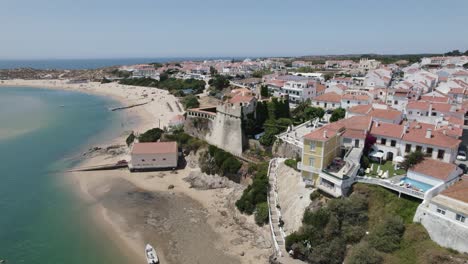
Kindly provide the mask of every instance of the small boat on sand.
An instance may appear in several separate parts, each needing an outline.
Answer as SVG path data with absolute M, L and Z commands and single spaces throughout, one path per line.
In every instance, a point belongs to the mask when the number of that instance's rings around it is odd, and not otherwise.
M 155 250 L 150 244 L 147 244 L 145 250 L 145 252 L 148 264 L 158 264 L 160 263 Z

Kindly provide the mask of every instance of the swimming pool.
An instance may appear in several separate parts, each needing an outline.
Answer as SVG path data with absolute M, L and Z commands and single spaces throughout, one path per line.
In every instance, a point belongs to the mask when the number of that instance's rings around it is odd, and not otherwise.
M 413 187 L 419 189 L 420 189 L 424 192 L 425 192 L 433 187 L 434 186 L 418 181 L 405 177 L 401 180 L 405 183 L 409 184 Z

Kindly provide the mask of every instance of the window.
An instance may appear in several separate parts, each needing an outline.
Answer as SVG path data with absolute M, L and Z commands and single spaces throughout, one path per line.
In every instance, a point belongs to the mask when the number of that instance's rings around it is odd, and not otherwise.
M 437 116 L 437 113 L 436 112 L 432 112 L 431 115 L 433 116 Z
M 165 158 L 161 159 L 164 161 L 167 159 Z
M 422 152 L 422 146 L 418 146 L 418 144 L 416 147 L 416 151 L 421 152 Z
M 405 149 L 405 153 L 409 153 L 411 150 L 411 144 L 406 144 Z
M 466 217 L 462 215 L 458 214 L 456 216 L 456 220 L 461 222 L 464 223 L 465 223 Z
M 315 158 L 311 157 L 309 159 L 309 166 L 310 166 L 314 167 L 315 165 Z
M 386 144 L 386 138 L 381 138 L 381 144 L 384 145 Z
M 145 160 L 143 159 L 140 161 L 145 162 Z
M 410 116 L 412 113 L 412 111 L 409 111 Z
M 427 147 L 426 149 L 426 153 L 430 155 L 432 155 L 433 151 L 433 148 Z
M 445 151 L 444 150 L 440 150 L 439 148 L 437 156 L 438 159 L 443 159 L 444 157 Z
M 315 142 L 311 142 L 310 145 L 310 151 L 315 151 L 316 145 L 316 143 Z
M 396 140 L 391 140 L 391 146 L 394 147 L 396 146 Z
M 437 209 L 437 213 L 444 215 L 446 214 L 446 211 L 444 209 L 438 208 Z
M 156 159 L 152 159 L 152 161 L 156 161 Z
M 398 101 L 396 99 L 394 102 L 395 105 L 398 105 Z

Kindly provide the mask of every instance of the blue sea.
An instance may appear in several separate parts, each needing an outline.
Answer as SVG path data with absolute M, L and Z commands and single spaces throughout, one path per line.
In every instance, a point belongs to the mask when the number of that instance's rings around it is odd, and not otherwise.
M 93 204 L 79 199 L 74 191 L 75 186 L 66 177 L 63 171 L 79 162 L 78 154 L 89 146 L 98 142 L 106 136 L 115 137 L 115 133 L 121 125 L 121 118 L 118 113 L 109 111 L 107 107 L 119 104 L 106 98 L 75 92 L 21 87 L 9 88 L 0 88 L 0 259 L 6 259 L 8 264 L 26 263 L 31 264 L 41 263 L 54 264 L 126 264 L 130 262 L 122 257 L 116 244 L 105 232 L 97 227 L 92 217 Z
M 95 69 L 105 67 L 121 65 L 127 65 L 147 63 L 158 62 L 158 63 L 175 62 L 190 60 L 197 61 L 220 59 L 245 59 L 238 57 L 233 58 L 231 57 L 178 57 L 164 58 L 127 58 L 105 59 L 59 59 L 37 60 L 0 60 L 0 69 L 30 68 L 39 69 Z

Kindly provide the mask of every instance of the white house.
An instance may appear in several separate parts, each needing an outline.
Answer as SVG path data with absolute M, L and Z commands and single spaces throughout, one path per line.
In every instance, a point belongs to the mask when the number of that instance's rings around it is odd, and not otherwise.
M 424 183 L 433 187 L 439 186 L 450 182 L 459 176 L 463 173 L 461 169 L 457 167 L 457 165 L 429 158 L 425 158 L 423 161 L 415 165 L 410 169 L 408 171 L 406 177 L 415 181 Z
M 424 201 L 418 208 L 414 218 L 414 222 L 419 222 L 425 227 L 433 241 L 444 247 L 448 247 L 457 250 L 461 252 L 468 253 L 468 245 L 467 241 L 468 233 L 468 176 L 464 176 L 458 181 L 428 201 Z
M 373 99 L 370 95 L 364 92 L 350 92 L 348 91 L 342 96 L 341 101 L 341 107 L 346 109 L 354 106 L 361 105 L 365 105 L 372 104 Z
M 129 168 L 131 171 L 142 170 L 160 169 L 167 168 L 176 168 L 178 163 L 178 148 L 176 142 L 150 142 L 146 143 L 135 143 L 132 148 L 130 155 L 131 155 L 131 159 L 129 163 Z
M 325 93 L 316 97 L 311 100 L 311 105 L 313 106 L 317 106 L 326 109 L 333 109 L 340 108 L 341 106 L 341 98 L 342 96 L 336 93 L 332 92 L 328 93 Z
M 317 82 L 308 80 L 302 80 L 298 81 L 287 81 L 281 89 L 281 93 L 287 94 L 289 97 L 289 102 L 295 104 L 305 101 L 312 98 L 316 96 L 316 86 Z

